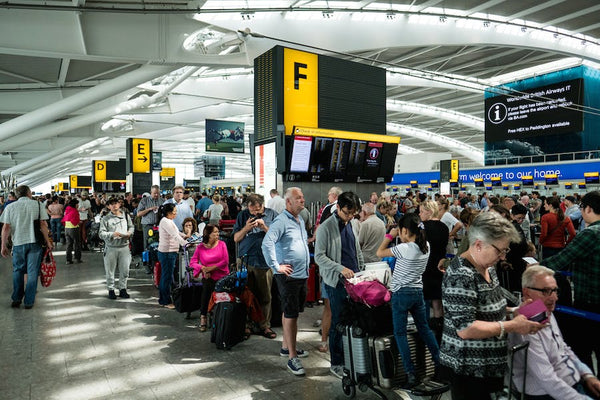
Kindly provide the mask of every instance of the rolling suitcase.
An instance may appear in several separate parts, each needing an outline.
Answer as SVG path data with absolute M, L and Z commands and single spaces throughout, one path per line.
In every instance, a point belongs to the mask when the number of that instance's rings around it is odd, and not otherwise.
M 229 350 L 236 344 L 244 340 L 244 336 L 246 320 L 246 312 L 245 305 L 240 303 L 239 300 L 235 302 L 220 302 L 215 305 L 213 312 L 212 325 L 211 342 L 215 343 L 217 349 L 222 349 Z
M 373 362 L 372 377 L 374 382 L 379 386 L 385 389 L 390 389 L 403 386 L 407 381 L 406 373 L 393 335 L 385 335 L 387 336 L 369 337 L 369 345 Z M 411 356 L 417 377 L 421 380 L 434 374 L 435 370 L 435 366 L 430 353 L 418 335 L 417 330 L 408 326 L 408 341 L 411 352 Z
M 372 384 L 372 367 L 368 335 L 362 328 L 354 324 L 345 324 L 339 323 L 336 328 L 342 332 L 342 343 L 344 358 L 344 374 L 342 380 L 342 387 L 343 391 L 347 396 L 352 397 L 356 391 L 356 385 L 363 392 L 370 388 L 373 389 Z

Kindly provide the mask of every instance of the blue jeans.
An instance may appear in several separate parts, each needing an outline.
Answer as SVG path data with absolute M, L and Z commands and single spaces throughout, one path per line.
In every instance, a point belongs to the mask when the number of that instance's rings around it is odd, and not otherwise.
M 17 302 L 21 302 L 24 295 L 24 305 L 34 305 L 37 288 L 38 277 L 40 269 L 42 256 L 42 247 L 36 243 L 30 243 L 28 244 L 20 245 L 13 247 L 13 286 L 12 301 Z M 24 284 L 24 275 L 27 274 L 27 285 Z
M 418 332 L 421 338 L 428 348 L 436 366 L 439 364 L 439 347 L 433 333 L 427 323 L 423 293 L 421 288 L 404 287 L 393 293 L 391 302 L 393 319 L 394 333 L 396 341 L 403 363 L 406 373 L 415 374 L 415 369 L 411 359 L 411 353 L 407 338 L 407 322 L 408 312 L 410 311 L 416 326 Z
M 344 302 L 347 297 L 347 293 L 342 283 L 341 282 L 334 288 L 326 284 L 324 286 L 330 302 L 331 314 L 331 325 L 329 333 L 329 346 L 331 358 L 331 366 L 339 366 L 344 364 L 344 359 L 342 339 L 342 334 L 336 328 L 339 321 Z
M 161 265 L 161 277 L 159 285 L 159 305 L 167 305 L 172 303 L 170 292 L 171 287 L 173 279 L 173 274 L 178 253 L 176 252 L 171 252 L 165 253 L 158 251 L 158 259 Z
M 52 232 L 52 236 L 54 243 L 60 243 L 61 239 L 62 226 L 61 219 L 59 218 L 53 218 L 51 219 L 50 220 L 50 227 Z

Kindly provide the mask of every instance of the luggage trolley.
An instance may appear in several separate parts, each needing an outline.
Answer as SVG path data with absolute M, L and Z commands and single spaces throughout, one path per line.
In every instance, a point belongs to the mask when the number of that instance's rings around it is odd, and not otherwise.
M 202 283 L 193 279 L 193 270 L 190 266 L 190 260 L 200 239 L 195 235 L 188 239 L 188 244 L 184 246 L 180 254 L 179 264 L 178 285 L 173 291 L 173 300 L 177 311 L 181 313 L 186 313 L 186 319 L 190 319 L 192 312 L 200 309 L 201 303 Z

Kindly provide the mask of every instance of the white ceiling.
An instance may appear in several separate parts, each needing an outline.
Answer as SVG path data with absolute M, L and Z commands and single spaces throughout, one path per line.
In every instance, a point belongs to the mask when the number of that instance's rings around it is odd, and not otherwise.
M 163 151 L 163 165 L 189 164 L 204 153 L 204 122 L 206 118 L 246 121 L 246 133 L 253 133 L 253 59 L 276 44 L 379 66 L 388 69 L 388 133 L 402 136 L 399 153 L 424 152 L 450 152 L 461 161 L 463 167 L 480 165 L 483 160 L 483 88 L 569 66 L 600 61 L 600 4 L 595 0 L 489 0 L 293 1 L 225 0 L 160 2 L 144 0 L 91 1 L 81 0 L 11 0 L 0 3 L 0 175 L 15 174 L 20 182 L 34 186 L 47 182 L 63 181 L 70 174 L 91 174 L 91 159 L 110 160 L 125 157 L 125 140 L 129 137 L 153 138 L 155 151 Z M 249 156 L 227 156 L 228 175 L 234 177 L 250 175 Z M 113 119 L 127 129 L 102 129 L 103 124 Z

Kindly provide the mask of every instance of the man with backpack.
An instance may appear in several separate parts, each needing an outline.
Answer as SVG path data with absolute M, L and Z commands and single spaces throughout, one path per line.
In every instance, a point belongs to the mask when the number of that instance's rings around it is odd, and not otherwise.
M 100 225 L 99 236 L 105 243 L 104 258 L 104 262 L 108 292 L 108 298 L 113 300 L 117 298 L 115 291 L 115 271 L 118 266 L 119 269 L 119 297 L 124 298 L 130 297 L 127 291 L 127 281 L 131 259 L 131 253 L 129 247 L 129 240 L 133 234 L 134 230 L 134 225 L 126 210 L 121 210 L 119 202 L 117 198 L 110 198 L 107 203 L 110 212 L 102 218 Z

